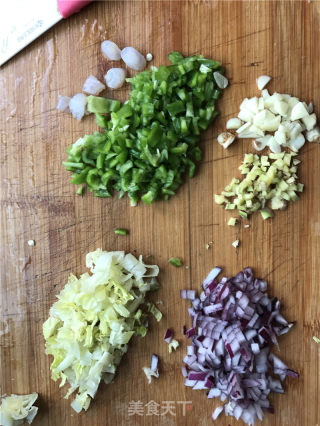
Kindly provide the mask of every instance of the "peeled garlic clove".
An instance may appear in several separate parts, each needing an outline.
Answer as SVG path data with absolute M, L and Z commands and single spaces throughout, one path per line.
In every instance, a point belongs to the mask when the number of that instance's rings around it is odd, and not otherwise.
M 113 42 L 109 40 L 106 40 L 102 42 L 101 47 L 102 53 L 107 59 L 112 60 L 120 60 L 121 58 L 121 51 L 117 45 Z
M 121 52 L 121 57 L 128 67 L 134 69 L 132 70 L 141 71 L 146 67 L 146 61 L 144 56 L 134 48 L 132 47 L 125 47 Z
M 225 89 L 228 85 L 228 79 L 220 73 L 217 71 L 213 73 L 214 78 L 218 87 L 221 89 Z
M 110 68 L 105 76 L 106 83 L 109 88 L 116 89 L 120 88 L 124 83 L 125 81 L 126 73 L 125 69 L 121 68 Z
M 229 147 L 234 141 L 235 139 L 235 135 L 232 133 L 228 132 L 224 132 L 220 134 L 219 134 L 217 138 L 218 143 L 225 149 Z
M 262 75 L 256 79 L 258 89 L 260 90 L 264 89 L 264 87 L 268 84 L 271 79 L 272 78 L 266 75 Z
M 242 125 L 243 124 L 241 120 L 238 118 L 232 118 L 228 120 L 226 124 L 226 128 L 230 130 L 235 130 L 239 129 Z

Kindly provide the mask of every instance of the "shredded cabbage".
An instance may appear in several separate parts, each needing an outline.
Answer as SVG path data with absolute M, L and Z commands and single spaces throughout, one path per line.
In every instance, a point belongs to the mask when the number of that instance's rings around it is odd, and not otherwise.
M 152 378 L 150 377 L 154 376 L 155 378 L 159 378 L 159 374 L 158 369 L 155 371 L 148 367 L 143 367 L 143 371 L 146 376 L 148 380 L 148 383 L 151 384 Z
M 112 382 L 117 367 L 123 355 L 127 350 L 127 345 L 133 335 L 145 336 L 147 332 L 147 315 L 138 307 L 145 302 L 146 292 L 159 288 L 155 277 L 160 273 L 157 265 L 144 265 L 141 255 L 138 261 L 132 254 L 126 254 L 122 251 L 108 252 L 99 249 L 86 255 L 86 266 L 90 268 L 91 274 L 85 273 L 78 278 L 71 274 L 68 283 L 57 297 L 59 300 L 50 308 L 50 316 L 43 325 L 43 332 L 46 342 L 46 353 L 54 357 L 51 367 L 53 380 L 61 379 L 61 386 L 68 382 L 70 386 L 66 399 L 77 390 L 77 395 L 71 405 L 76 412 L 87 410 L 102 378 L 106 383 Z
M 32 406 L 38 397 L 38 393 L 34 393 L 26 395 L 16 395 L 12 394 L 11 396 L 3 397 L 2 399 L 2 403 L 0 407 L 0 426 L 17 426 L 23 424 L 24 420 L 27 420 L 29 424 L 31 424 L 38 411 L 38 407 Z
M 176 340 L 174 339 L 169 343 L 168 348 L 169 353 L 173 353 L 172 352 L 174 349 L 176 352 L 176 350 L 179 346 L 179 342 Z

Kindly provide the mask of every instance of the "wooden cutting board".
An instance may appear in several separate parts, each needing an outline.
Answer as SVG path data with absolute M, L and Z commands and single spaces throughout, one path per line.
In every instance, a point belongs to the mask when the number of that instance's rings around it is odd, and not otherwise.
M 300 373 L 300 379 L 286 379 L 286 395 L 271 395 L 276 414 L 265 416 L 264 425 L 315 426 L 320 423 L 319 399 L 320 393 L 320 347 L 312 339 L 313 334 L 320 336 L 319 308 L 320 242 L 320 145 L 308 143 L 301 151 L 300 179 L 306 187 L 300 200 L 265 223 L 258 214 L 250 219 L 250 229 L 227 227 L 229 214 L 213 203 L 213 194 L 221 190 L 238 171 L 243 154 L 252 150 L 250 141 L 240 141 L 224 152 L 215 139 L 227 119 L 236 115 L 242 98 L 258 94 L 255 78 L 266 73 L 274 77 L 268 89 L 294 95 L 308 102 L 312 100 L 320 117 L 320 42 L 320 2 L 149 1 L 96 2 L 66 21 L 60 23 L 0 69 L 1 153 L 1 199 L 0 386 L 1 394 L 38 392 L 40 409 L 34 426 L 168 425 L 210 425 L 212 412 L 219 402 L 206 399 L 205 392 L 185 388 L 181 372 L 182 360 L 186 352 L 186 342 L 181 333 L 181 325 L 190 323 L 187 313 L 188 304 L 180 300 L 179 290 L 185 288 L 199 289 L 202 280 L 214 265 L 223 266 L 228 276 L 247 266 L 253 267 L 257 276 L 268 280 L 271 294 L 280 298 L 285 316 L 298 322 L 292 332 L 280 339 L 281 358 Z M 79 123 L 69 115 L 55 111 L 58 94 L 71 95 L 80 92 L 85 78 L 92 73 L 100 79 L 113 64 L 102 57 L 99 42 L 110 38 L 122 47 L 132 45 L 144 53 L 153 52 L 155 65 L 167 63 L 167 54 L 175 49 L 186 55 L 200 54 L 223 61 L 231 84 L 219 102 L 221 116 L 202 137 L 203 160 L 194 179 L 187 181 L 170 201 L 131 208 L 127 199 L 100 199 L 86 193 L 82 198 L 75 195 L 75 187 L 69 183 L 70 176 L 60 164 L 66 157 L 65 148 L 79 137 L 96 129 L 93 118 L 88 117 Z M 112 385 L 102 385 L 88 412 L 78 416 L 63 397 L 66 391 L 50 379 L 49 359 L 44 353 L 42 325 L 57 294 L 63 287 L 71 271 L 79 274 L 85 271 L 85 254 L 99 247 L 108 250 L 121 250 L 146 255 L 152 254 L 154 262 L 160 265 L 162 288 L 154 298 L 163 300 L 162 311 L 165 317 L 160 324 L 152 320 L 150 332 L 144 340 L 134 340 Z M 149 365 L 152 352 L 160 356 L 160 378 L 148 385 L 141 367 Z M 176 353 L 170 355 L 162 337 L 168 325 L 173 328 L 181 345 Z M 171 413 L 147 416 L 151 400 L 163 407 L 172 405 Z M 179 256 L 189 268 L 176 269 L 167 263 L 170 256 Z M 127 227 L 131 234 L 126 237 L 114 236 L 114 227 Z M 129 92 L 127 88 L 105 94 L 125 100 Z M 217 422 L 221 425 L 237 424 L 233 419 L 221 416 Z M 241 242 L 239 249 L 234 249 L 231 244 L 238 237 Z M 33 248 L 26 244 L 31 238 L 37 243 Z M 208 251 L 205 246 L 211 240 L 214 244 Z M 140 414 L 128 415 L 135 407 Z M 182 409 L 189 400 L 185 416 Z

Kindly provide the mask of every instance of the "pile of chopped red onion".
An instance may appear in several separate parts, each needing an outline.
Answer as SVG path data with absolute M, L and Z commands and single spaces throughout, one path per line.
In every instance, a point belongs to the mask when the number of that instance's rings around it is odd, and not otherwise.
M 219 397 L 223 402 L 229 399 L 224 405 L 217 407 L 212 416 L 214 421 L 224 409 L 226 415 L 234 416 L 237 420 L 241 418 L 246 424 L 254 425 L 256 418 L 263 420 L 263 411 L 275 412 L 268 399 L 269 392 L 285 393 L 281 382 L 287 376 L 298 377 L 298 373 L 293 371 L 269 350 L 274 343 L 279 349 L 277 337 L 288 332 L 294 323 L 288 323 L 280 313 L 280 303 L 278 299 L 269 297 L 267 293 L 267 282 L 253 277 L 252 269 L 247 268 L 231 278 L 223 277 L 219 283 L 216 279 L 222 268 L 215 267 L 202 284 L 203 290 L 198 299 L 194 290 L 181 290 L 181 298 L 191 300 L 193 306 L 188 310 L 193 322 L 193 327 L 185 331 L 186 336 L 192 339 L 192 345 L 187 347 L 187 356 L 183 359 L 186 365 L 182 369 L 186 385 L 198 389 L 206 389 L 208 398 Z M 279 376 L 279 379 L 273 377 L 268 368 L 273 368 L 273 374 Z

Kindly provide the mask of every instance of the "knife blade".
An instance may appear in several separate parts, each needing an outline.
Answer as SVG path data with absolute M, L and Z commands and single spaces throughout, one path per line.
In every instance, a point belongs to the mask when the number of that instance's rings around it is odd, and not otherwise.
M 0 66 L 6 62 L 25 47 L 54 25 L 62 19 L 67 17 L 78 11 L 93 0 L 84 1 L 74 0 L 55 0 L 10 0 L 1 2 L 0 11 Z

